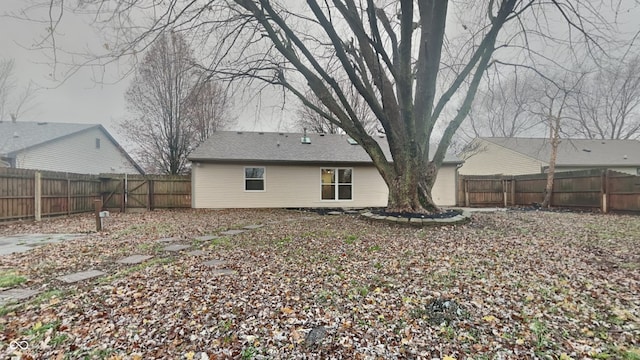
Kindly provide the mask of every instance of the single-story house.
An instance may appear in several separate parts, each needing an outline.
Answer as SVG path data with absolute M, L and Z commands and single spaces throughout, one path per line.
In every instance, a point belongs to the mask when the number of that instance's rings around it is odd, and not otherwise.
M 473 140 L 459 156 L 464 159 L 464 165 L 458 170 L 461 175 L 491 175 L 495 174 L 512 175 L 543 173 L 547 171 L 549 164 L 551 152 L 551 144 L 548 138 L 520 138 L 480 137 Z M 634 140 L 603 140 L 581 139 L 561 139 L 558 149 L 556 164 L 556 171 L 572 171 L 603 168 L 640 176 L 640 141 Z
M 189 156 L 192 163 L 192 207 L 197 208 L 342 208 L 385 207 L 388 200 L 388 188 L 365 150 L 347 135 L 333 134 L 313 134 L 262 132 L 238 132 L 223 131 L 215 133 Z M 455 205 L 455 198 L 457 169 L 461 161 L 454 156 L 448 154 L 439 172 L 432 194 L 436 203 L 440 205 Z M 386 138 L 377 138 L 387 157 L 391 159 Z
M 18 168 L 89 174 L 112 173 L 145 174 L 144 172 L 102 125 L 94 124 L 60 123 L 10 121 L 12 122 L 0 122 L 0 166 Z

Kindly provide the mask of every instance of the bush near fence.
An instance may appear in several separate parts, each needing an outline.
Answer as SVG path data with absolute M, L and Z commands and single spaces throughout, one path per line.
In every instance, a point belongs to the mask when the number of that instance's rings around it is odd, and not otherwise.
M 582 171 L 560 172 L 555 173 L 550 206 L 555 207 L 588 209 L 599 210 L 603 212 L 615 211 L 622 212 L 640 212 L 640 176 L 632 175 L 609 170 L 595 169 Z M 529 206 L 542 203 L 544 198 L 547 179 L 547 174 L 535 174 L 511 176 L 495 175 L 480 176 L 462 175 L 458 176 L 458 183 L 457 202 L 458 206 L 481 207 L 490 207 Z
M 24 219 L 34 219 L 38 220 L 43 217 L 95 211 L 95 200 L 102 199 L 104 209 L 126 211 L 127 209 L 186 208 L 191 207 L 191 180 L 189 176 L 139 175 L 109 174 L 94 175 L 7 168 L 0 168 L 0 221 Z

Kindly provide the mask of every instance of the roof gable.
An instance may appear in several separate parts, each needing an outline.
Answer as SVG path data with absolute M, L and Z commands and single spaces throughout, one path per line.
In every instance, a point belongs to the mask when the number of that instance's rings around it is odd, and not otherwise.
M 143 175 L 144 171 L 101 124 L 93 124 L 61 123 L 35 122 L 26 122 L 18 121 L 16 122 L 0 122 L 0 155 L 10 157 L 14 157 L 18 153 L 25 150 L 40 146 L 72 136 L 93 129 L 97 129 L 103 133 L 129 162 Z
M 302 142 L 303 134 L 295 133 L 218 131 L 191 153 L 189 159 L 193 161 L 250 162 L 290 162 L 319 163 L 373 163 L 364 149 L 359 144 L 350 144 L 348 135 L 334 134 L 313 134 L 307 133 L 306 137 L 310 140 L 308 144 Z M 388 143 L 384 137 L 376 138 L 387 158 L 391 159 Z M 444 163 L 460 163 L 459 158 L 447 153 Z
M 558 149 L 558 154 L 556 162 L 557 166 L 635 166 L 640 165 L 640 141 L 632 140 L 603 140 L 581 139 L 561 139 Z M 480 139 L 533 158 L 545 163 L 549 161 L 551 153 L 551 144 L 549 139 L 545 138 L 499 138 L 485 137 Z

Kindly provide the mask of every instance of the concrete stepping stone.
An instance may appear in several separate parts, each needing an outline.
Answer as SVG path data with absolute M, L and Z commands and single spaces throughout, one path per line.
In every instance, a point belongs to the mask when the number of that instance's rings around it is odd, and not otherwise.
M 205 267 L 206 266 L 213 267 L 222 265 L 226 265 L 227 262 L 223 260 L 209 260 L 211 261 L 204 262 Z
M 73 273 L 68 275 L 57 277 L 57 279 L 66 283 L 73 283 L 89 279 L 106 275 L 106 273 L 98 270 L 88 270 L 88 271 Z
M 166 237 L 168 238 L 162 238 L 155 241 L 159 242 L 164 243 L 169 243 L 179 241 L 179 238 L 175 237 Z
M 138 264 L 150 259 L 154 257 L 150 255 L 131 255 L 133 256 L 126 257 L 116 261 L 116 263 L 123 264 Z
M 205 255 L 205 252 L 201 250 L 195 250 L 188 252 L 185 254 L 192 256 L 201 256 Z
M 169 245 L 162 249 L 165 251 L 174 252 L 178 252 L 189 248 L 191 247 L 188 245 L 184 245 L 177 244 L 173 245 Z
M 27 299 L 40 293 L 42 291 L 26 288 L 22 289 L 11 289 L 0 292 L 0 303 L 6 303 L 10 301 L 17 301 Z
M 26 252 L 33 249 L 32 247 L 23 245 L 3 245 L 5 246 L 0 246 L 0 255 L 7 255 L 15 253 L 19 253 Z
M 232 230 L 228 230 L 224 232 L 220 233 L 223 235 L 235 235 L 240 234 L 246 231 L 247 230 L 234 229 Z
M 206 241 L 215 240 L 213 239 L 219 238 L 219 236 L 213 235 L 205 235 L 203 236 L 199 236 L 194 238 L 195 240 Z
M 211 271 L 212 275 L 232 275 L 236 274 L 236 271 L 228 269 L 215 269 Z
M 249 230 L 257 229 L 263 227 L 263 225 L 246 225 L 248 226 L 244 226 L 243 228 Z

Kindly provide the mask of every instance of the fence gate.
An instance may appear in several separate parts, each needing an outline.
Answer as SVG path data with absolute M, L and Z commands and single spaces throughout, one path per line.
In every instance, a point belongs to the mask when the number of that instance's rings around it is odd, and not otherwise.
M 102 175 L 102 195 L 105 208 L 114 209 L 118 209 L 123 212 L 129 209 L 143 209 L 152 210 L 158 208 L 191 208 L 191 181 L 189 176 L 147 175 L 126 175 L 118 174 L 116 175 Z

